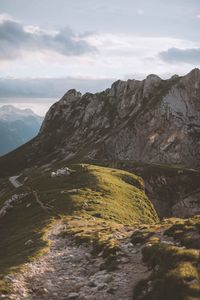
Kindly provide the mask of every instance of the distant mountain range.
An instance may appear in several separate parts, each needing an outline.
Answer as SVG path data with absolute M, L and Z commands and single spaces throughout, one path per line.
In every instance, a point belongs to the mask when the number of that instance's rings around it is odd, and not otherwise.
M 0 155 L 3 155 L 7 153 L 25 143 L 32 138 L 37 134 L 41 125 L 43 118 L 35 114 L 32 110 L 28 109 L 19 109 L 11 105 L 6 105 L 1 107 L 0 108 Z

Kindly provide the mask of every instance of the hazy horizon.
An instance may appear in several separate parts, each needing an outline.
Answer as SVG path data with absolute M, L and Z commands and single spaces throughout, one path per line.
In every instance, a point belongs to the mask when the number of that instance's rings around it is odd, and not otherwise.
M 40 116 L 44 117 L 46 113 L 52 104 L 53 104 L 60 99 L 50 98 L 24 98 L 12 97 L 8 98 L 4 97 L 0 98 L 0 107 L 4 106 L 5 105 L 11 105 L 19 109 L 24 109 L 28 108 L 30 109 L 39 116 Z
M 53 86 L 53 79 L 50 79 L 52 85 L 47 81 L 43 81 L 43 85 L 41 87 L 41 82 L 38 82 L 40 88 L 44 93 L 40 94 L 40 97 L 37 96 L 37 92 L 34 96 L 34 83 L 31 87 L 30 83 L 32 82 L 29 78 L 29 84 L 28 89 L 23 89 L 23 84 L 17 86 L 13 85 L 11 91 L 10 96 L 6 96 L 2 95 L 4 90 L 9 92 L 9 85 L 4 87 L 6 89 L 1 89 L 1 80 L 0 83 L 0 107 L 7 105 L 11 105 L 15 107 L 20 109 L 24 109 L 28 108 L 34 111 L 38 115 L 44 117 L 46 113 L 51 106 L 51 105 L 60 100 L 65 93 L 70 89 L 74 88 L 84 94 L 88 92 L 97 93 L 111 87 L 112 83 L 117 80 L 113 80 L 109 79 L 108 81 L 104 80 L 102 81 L 100 87 L 93 79 L 93 84 L 88 85 L 84 86 L 84 79 L 81 85 L 79 82 L 77 85 L 69 85 L 71 84 L 65 85 L 65 81 L 63 82 L 64 78 L 59 86 L 58 84 L 58 89 L 55 89 L 55 86 Z M 50 85 L 54 92 L 54 96 L 48 97 L 44 96 L 46 95 L 45 92 Z M 164 81 L 175 75 L 179 75 L 181 74 L 167 74 L 160 76 Z M 134 79 L 142 80 L 147 77 L 140 74 L 134 78 L 126 78 L 123 80 Z M 13 96 L 16 92 L 17 96 Z M 29 96 L 25 96 L 27 92 Z M 21 96 L 18 95 L 22 92 Z M 50 90 L 50 95 L 52 92 Z M 33 94 L 31 95 L 32 90 Z M 183 75 L 187 74 L 182 74 Z

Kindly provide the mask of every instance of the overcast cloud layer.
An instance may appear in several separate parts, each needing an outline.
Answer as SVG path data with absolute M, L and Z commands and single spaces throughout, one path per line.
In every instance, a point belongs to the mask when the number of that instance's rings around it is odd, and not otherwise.
M 199 66 L 200 64 L 200 48 L 191 48 L 185 49 L 171 48 L 166 51 L 161 52 L 160 55 L 161 59 L 162 59 L 170 63 L 184 63 L 193 64 Z
M 63 29 L 59 31 L 48 31 L 38 27 L 28 26 L 30 27 L 25 27 L 20 23 L 13 20 L 7 16 L 1 16 L 0 29 L 0 60 L 10 60 L 25 56 L 27 51 L 30 52 L 38 52 L 51 51 L 60 54 L 64 56 L 78 56 L 95 51 L 95 47 L 91 46 L 88 42 L 84 41 L 81 37 L 75 34 L 72 30 L 68 29 Z
M 184 74 L 196 67 L 200 67 L 200 42 L 199 38 L 200 18 L 200 0 L 139 0 L 112 0 L 108 1 L 88 0 L 36 0 L 32 1 L 22 0 L 0 0 L 0 79 L 0 96 L 43 96 L 52 97 L 61 95 L 65 89 L 74 87 L 83 91 L 99 91 L 116 79 L 137 78 L 141 79 L 150 73 L 155 73 L 165 78 L 175 73 Z M 41 92 L 35 92 L 42 86 Z

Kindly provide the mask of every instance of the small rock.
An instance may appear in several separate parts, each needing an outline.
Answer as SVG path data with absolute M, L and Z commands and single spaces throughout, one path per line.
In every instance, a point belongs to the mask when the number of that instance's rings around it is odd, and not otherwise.
M 83 218 L 79 216 L 74 216 L 73 218 L 79 220 Z
M 24 183 L 28 181 L 28 177 L 25 177 L 24 179 Z
M 107 286 L 105 283 L 100 283 L 99 285 L 98 283 L 97 290 L 102 290 L 108 287 Z
M 134 254 L 138 253 L 138 251 L 134 249 L 133 250 L 132 248 L 131 253 Z
M 70 292 L 72 293 L 68 294 L 67 299 L 78 299 L 79 295 L 79 294 L 75 292 Z
M 8 281 L 12 282 L 13 281 L 13 277 L 9 275 L 7 275 L 3 278 L 6 279 Z
M 103 251 L 99 253 L 98 256 L 99 257 L 103 256 L 104 251 L 103 253 Z
M 92 217 L 101 218 L 102 218 L 102 214 L 100 213 L 96 213 L 92 215 L 94 216 Z
M 101 277 L 106 275 L 107 274 L 106 270 L 102 270 L 98 271 L 95 275 L 97 277 Z
M 30 239 L 31 240 L 27 240 L 25 243 L 26 246 L 33 244 L 33 241 Z
M 113 279 L 112 275 L 108 274 L 104 276 L 104 282 L 107 283 L 111 282 Z
M 152 281 L 150 281 L 146 284 L 148 285 L 147 290 L 148 293 L 151 292 L 153 287 L 152 286 Z
M 117 289 L 113 287 L 109 287 L 111 288 L 107 289 L 107 293 L 112 294 L 114 294 L 116 290 Z
M 88 284 L 89 287 L 96 287 L 97 285 L 94 281 L 90 281 Z
M 72 263 L 77 263 L 81 262 L 82 258 L 83 257 L 77 256 L 72 256 L 71 259 L 70 259 Z
M 127 263 L 129 262 L 129 259 L 125 257 L 122 257 L 121 260 L 121 262 L 126 264 Z
M 85 257 L 88 261 L 91 257 L 91 254 L 90 253 L 86 253 L 85 256 Z
M 59 294 L 54 292 L 53 294 L 55 297 L 59 296 L 57 295 Z
M 156 265 L 154 269 L 156 271 L 160 270 L 159 269 L 159 265 Z
M 191 285 L 196 284 L 198 284 L 198 280 L 196 278 L 192 279 L 187 279 L 187 277 L 185 281 L 190 283 Z

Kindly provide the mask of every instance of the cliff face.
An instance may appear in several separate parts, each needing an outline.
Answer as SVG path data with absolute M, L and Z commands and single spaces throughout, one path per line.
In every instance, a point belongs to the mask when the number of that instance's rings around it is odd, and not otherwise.
M 183 218 L 192 216 L 200 214 L 200 189 L 199 185 L 200 179 L 200 171 L 194 170 L 176 166 L 172 166 L 160 164 L 148 164 L 130 161 L 119 161 L 115 162 L 105 162 L 108 166 L 112 166 L 113 168 L 122 169 L 138 175 L 144 180 L 145 184 L 145 191 L 149 198 L 153 204 L 160 218 L 170 217 L 174 216 Z
M 200 70 L 195 69 L 183 77 L 174 76 L 168 80 L 163 80 L 155 75 L 150 75 L 143 81 L 132 80 L 115 82 L 111 87 L 103 92 L 95 94 L 86 94 L 82 96 L 79 92 L 72 90 L 68 91 L 61 100 L 52 106 L 46 116 L 38 137 L 33 145 L 42 153 L 46 155 L 57 156 L 67 159 L 76 158 L 84 159 L 133 160 L 148 162 L 171 163 L 179 163 L 197 167 L 200 165 Z

